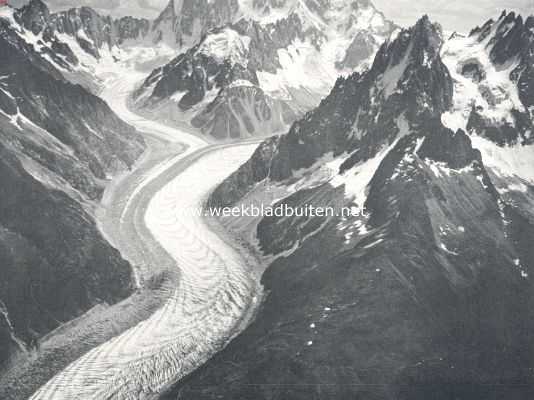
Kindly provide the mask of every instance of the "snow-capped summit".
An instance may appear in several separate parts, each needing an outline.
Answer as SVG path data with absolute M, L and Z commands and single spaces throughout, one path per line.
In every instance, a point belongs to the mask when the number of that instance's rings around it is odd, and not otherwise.
M 232 64 L 239 64 L 245 68 L 248 62 L 247 55 L 248 57 L 251 38 L 247 36 L 242 35 L 234 29 L 228 28 L 224 28 L 207 36 L 205 40 L 204 39 L 196 52 L 200 53 L 212 58 L 218 63 L 222 63 L 227 60 Z
M 248 19 L 256 21 L 264 25 L 272 24 L 293 14 L 298 15 L 306 29 L 330 30 L 342 32 L 351 37 L 363 28 L 370 27 L 385 34 L 389 34 L 389 23 L 382 13 L 378 12 L 369 0 L 217 0 L 187 0 L 179 1 L 171 0 L 155 21 L 153 29 L 166 35 L 172 32 L 175 41 L 181 46 L 189 47 L 197 43 L 199 39 L 211 29 L 235 22 L 240 19 Z
M 453 37 L 445 45 L 442 51 L 442 57 L 452 75 L 454 83 L 453 105 L 442 117 L 443 124 L 455 130 L 463 129 L 469 133 L 475 146 L 481 151 L 485 165 L 494 174 L 493 181 L 504 198 L 519 202 L 517 188 L 526 188 L 525 182 L 534 183 L 534 133 L 533 117 L 534 105 L 534 17 L 524 18 L 512 12 L 503 12 L 498 19 L 488 21 L 481 27 L 477 27 L 466 37 Z

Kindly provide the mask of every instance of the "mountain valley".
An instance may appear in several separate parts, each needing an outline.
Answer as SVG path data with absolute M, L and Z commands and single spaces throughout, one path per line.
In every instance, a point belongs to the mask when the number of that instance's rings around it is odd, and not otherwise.
M 42 0 L 31 0 L 22 8 L 0 7 L 0 397 L 8 399 L 281 399 L 529 399 L 533 394 L 534 269 L 534 17 L 507 11 L 467 33 L 446 33 L 425 14 L 412 27 L 399 27 L 367 0 L 171 0 L 156 19 L 103 16 L 87 6 L 52 13 Z M 333 216 L 210 217 L 192 212 L 250 205 L 333 208 Z M 344 208 L 365 211 L 354 215 L 342 214 Z

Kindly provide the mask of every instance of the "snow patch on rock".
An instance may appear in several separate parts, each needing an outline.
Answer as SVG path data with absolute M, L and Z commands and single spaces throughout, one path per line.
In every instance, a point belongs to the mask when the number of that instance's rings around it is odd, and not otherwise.
M 517 144 L 512 146 L 499 146 L 490 140 L 474 135 L 471 138 L 473 146 L 481 152 L 484 164 L 488 168 L 498 175 L 504 177 L 517 177 L 534 184 L 534 145 L 521 145 Z
M 386 155 L 394 148 L 398 141 L 398 138 L 389 146 L 380 151 L 377 155 L 370 159 L 360 163 L 342 174 L 340 174 L 333 178 L 329 183 L 335 187 L 338 187 L 344 184 L 345 190 L 345 195 L 350 198 L 353 198 L 353 202 L 362 209 L 367 198 L 367 188 L 370 182 Z
M 221 63 L 228 59 L 231 60 L 232 64 L 239 64 L 246 67 L 248 63 L 247 54 L 248 56 L 250 41 L 251 41 L 250 37 L 241 35 L 231 28 L 226 28 L 221 31 L 207 36 L 200 46 L 198 52 L 214 58 L 216 61 Z

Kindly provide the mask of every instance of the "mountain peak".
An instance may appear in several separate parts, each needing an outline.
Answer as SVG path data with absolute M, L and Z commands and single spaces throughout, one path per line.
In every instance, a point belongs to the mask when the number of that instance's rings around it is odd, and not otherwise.
M 156 21 L 169 18 L 169 17 L 173 18 L 176 14 L 175 12 L 176 8 L 174 0 L 170 0 L 166 7 L 164 8 L 159 16 L 156 20 Z
M 487 45 L 491 50 L 491 60 L 497 64 L 502 64 L 513 61 L 514 58 L 526 56 L 526 49 L 532 48 L 531 44 L 534 38 L 534 33 L 532 29 L 534 26 L 534 17 L 530 16 L 525 21 L 522 16 L 512 11 L 510 12 L 503 11 L 497 22 L 491 19 L 484 24 L 482 28 L 475 28 L 469 35 L 479 42 L 487 41 Z
M 226 24 L 234 22 L 238 14 L 239 4 L 238 0 L 180 0 L 182 1 L 169 0 L 168 4 L 161 13 L 154 21 L 152 29 L 160 34 L 159 40 L 173 44 L 177 43 L 181 46 L 190 47 L 196 44 L 204 34 L 205 34 L 211 29 L 222 26 Z
M 48 9 L 48 6 L 41 0 L 30 0 L 26 6 L 27 7 L 33 8 L 37 7 L 41 9 Z
M 30 2 L 16 11 L 15 13 L 15 17 L 21 25 L 30 30 L 35 34 L 41 32 L 46 26 L 48 22 L 50 15 L 50 11 L 47 5 L 41 0 L 30 0 Z
M 432 24 L 428 15 L 429 14 L 423 14 L 423 16 L 419 18 L 420 19 L 416 22 L 416 26 L 419 25 L 425 25 L 429 26 L 432 25 Z
M 191 123 L 217 138 L 237 132 L 244 136 L 281 130 L 314 106 L 328 93 L 339 74 L 367 69 L 380 45 L 396 27 L 367 0 L 198 0 L 174 1 L 179 10 L 173 10 L 171 2 L 153 26 L 165 43 L 178 43 L 185 50 L 165 66 L 154 71 L 134 95 L 139 108 L 169 107 L 178 122 L 182 111 L 187 110 L 192 116 Z M 248 105 L 236 112 L 230 103 L 239 98 Z M 192 65 L 200 71 L 208 71 L 204 74 L 187 73 Z M 308 92 L 302 97 L 303 87 Z
M 440 51 L 444 41 L 441 27 L 439 24 L 431 22 L 428 16 L 424 15 L 415 25 L 409 28 L 401 30 L 398 36 L 383 44 L 375 60 L 373 68 L 382 72 L 396 68 L 397 72 L 401 74 L 401 66 L 405 69 L 403 70 L 423 67 L 429 69 L 440 57 Z
M 202 36 L 212 29 L 230 23 L 235 23 L 242 18 L 254 20 L 263 25 L 267 25 L 290 17 L 294 14 L 298 15 L 305 27 L 314 30 L 335 31 L 343 34 L 348 38 L 354 37 L 360 29 L 368 29 L 380 35 L 389 33 L 393 30 L 394 24 L 386 19 L 384 15 L 375 8 L 371 1 L 367 0 L 258 0 L 243 1 L 239 0 L 187 0 L 177 1 L 171 0 L 155 21 L 154 26 L 156 30 L 166 30 L 160 26 L 165 22 L 170 21 L 178 43 L 194 45 Z M 370 27 L 361 26 L 362 22 Z
M 50 12 L 48 6 L 41 0 L 30 0 L 27 4 L 20 8 L 20 12 L 29 13 L 29 12 L 36 13 L 40 13 L 47 14 L 47 16 Z
M 440 50 L 443 43 L 443 31 L 441 25 L 438 23 L 434 23 L 429 19 L 428 15 L 425 15 L 419 19 L 414 28 L 414 36 L 418 39 L 423 39 L 418 43 L 423 45 L 427 50 L 431 50 L 435 54 L 439 53 Z

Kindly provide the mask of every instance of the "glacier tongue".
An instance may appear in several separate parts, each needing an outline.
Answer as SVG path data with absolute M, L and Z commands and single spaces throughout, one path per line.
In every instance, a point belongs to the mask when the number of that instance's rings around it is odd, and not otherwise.
M 70 365 L 36 392 L 30 399 L 138 399 L 158 393 L 167 385 L 191 372 L 222 348 L 244 322 L 249 308 L 254 304 L 257 284 L 250 271 L 250 266 L 245 263 L 240 254 L 210 230 L 195 210 L 201 206 L 210 190 L 249 157 L 255 148 L 256 144 L 245 144 L 208 149 L 204 142 L 193 136 L 135 116 L 125 106 L 127 83 L 119 82 L 115 88 L 109 87 L 107 95 L 117 103 L 113 107 L 122 117 L 143 131 L 175 141 L 184 141 L 190 148 L 174 160 L 179 163 L 190 156 L 194 161 L 158 192 L 151 201 L 145 215 L 145 222 L 150 231 L 175 261 L 179 284 L 172 289 L 167 303 L 150 318 L 91 351 Z M 164 171 L 157 169 L 155 175 L 146 179 L 153 179 Z

